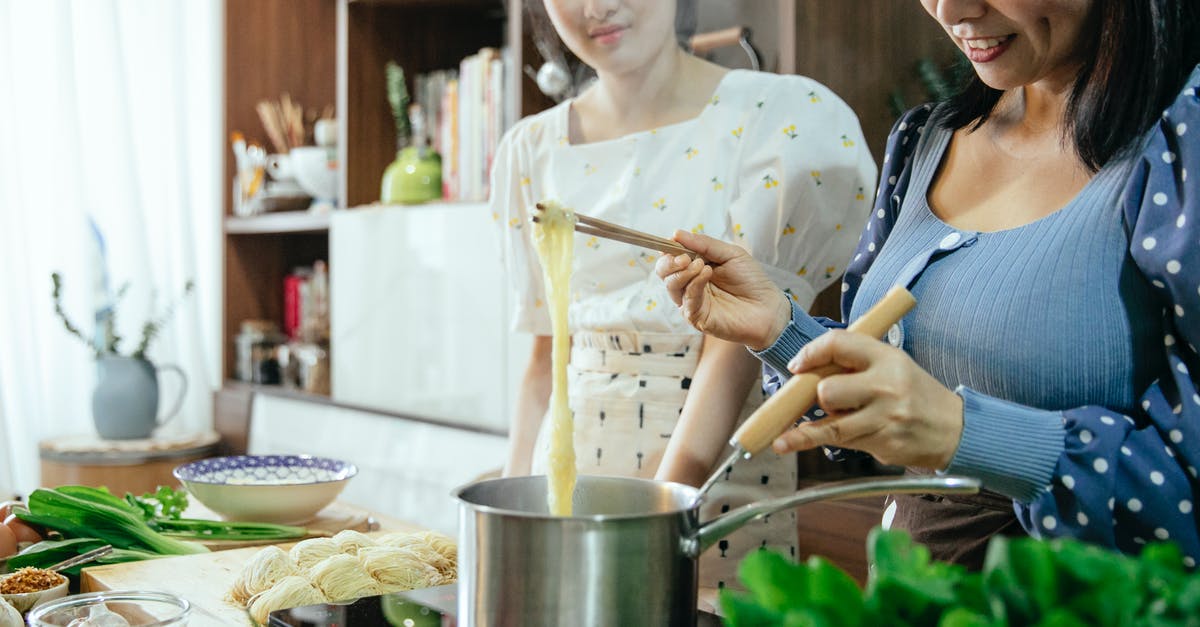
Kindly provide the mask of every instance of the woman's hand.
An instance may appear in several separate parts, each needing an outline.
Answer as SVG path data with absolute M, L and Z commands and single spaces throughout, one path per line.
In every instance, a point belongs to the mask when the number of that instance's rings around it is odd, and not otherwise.
M 804 423 L 778 437 L 772 446 L 776 452 L 783 453 L 827 446 L 850 448 L 867 452 L 883 464 L 920 467 L 941 470 L 947 467 L 957 449 L 963 428 L 963 400 L 921 368 L 904 352 L 878 340 L 846 331 L 832 330 L 805 346 L 789 365 L 791 373 L 800 374 L 832 363 L 845 368 L 847 373 L 825 377 L 818 385 L 818 403 L 828 416 L 817 421 Z
M 685 255 L 661 257 L 656 264 L 656 272 L 664 281 L 672 299 L 686 318 L 696 329 L 724 340 L 744 344 L 755 350 L 761 350 L 772 345 L 790 320 L 791 309 L 786 297 L 778 287 L 769 280 L 759 264 L 742 248 L 710 237 L 677 230 L 673 239 L 704 258 L 695 258 Z M 716 265 L 705 265 L 705 259 Z

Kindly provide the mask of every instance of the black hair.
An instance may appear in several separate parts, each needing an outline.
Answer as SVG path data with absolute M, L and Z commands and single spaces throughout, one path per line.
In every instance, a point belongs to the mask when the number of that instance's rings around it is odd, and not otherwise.
M 1085 61 L 1068 97 L 1064 130 L 1082 162 L 1094 172 L 1112 158 L 1131 148 L 1175 98 L 1187 77 L 1200 60 L 1200 11 L 1197 0 L 1097 0 L 1081 32 L 1087 33 L 1079 54 Z M 961 89 L 947 101 L 947 116 L 942 119 L 941 126 L 953 130 L 968 128 L 973 131 L 987 121 L 1003 93 L 986 85 L 968 66 Z

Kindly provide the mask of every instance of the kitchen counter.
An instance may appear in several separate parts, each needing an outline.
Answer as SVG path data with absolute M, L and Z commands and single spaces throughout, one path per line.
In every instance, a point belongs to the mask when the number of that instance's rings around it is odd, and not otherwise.
M 81 576 L 81 592 L 93 592 L 110 590 L 151 590 L 173 593 L 189 600 L 193 606 L 193 615 L 189 623 L 189 627 L 224 627 L 253 624 L 246 611 L 224 600 L 225 595 L 247 562 L 264 547 L 258 545 L 200 554 L 172 557 L 119 564 L 94 566 L 83 569 Z M 418 531 L 423 529 L 415 525 L 375 514 L 381 529 L 368 535 L 399 531 Z M 277 544 L 284 550 L 289 549 L 295 542 Z
M 153 590 L 173 593 L 189 600 L 193 605 L 193 614 L 188 627 L 216 627 L 249 626 L 253 624 L 245 610 L 225 601 L 224 596 L 243 567 L 262 547 L 254 546 L 245 548 L 217 551 L 207 554 L 182 556 L 122 564 L 95 566 L 82 570 L 81 592 L 113 590 Z M 699 610 L 716 613 L 718 590 L 701 588 L 699 592 Z M 397 521 L 386 521 L 383 530 L 368 535 L 388 531 L 417 531 L 417 527 Z M 279 544 L 285 551 L 295 543 Z

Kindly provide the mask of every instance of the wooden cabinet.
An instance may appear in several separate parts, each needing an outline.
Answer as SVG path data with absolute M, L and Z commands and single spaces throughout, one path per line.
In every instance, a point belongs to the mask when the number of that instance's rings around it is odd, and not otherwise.
M 415 75 L 437 69 L 456 68 L 462 58 L 484 47 L 510 47 L 509 72 L 505 86 L 506 105 L 514 116 L 526 115 L 552 104 L 521 71 L 523 55 L 534 51 L 527 37 L 521 1 L 490 0 L 225 0 L 225 137 L 236 131 L 265 146 L 268 138 L 256 112 L 256 103 L 287 93 L 307 109 L 336 104 L 339 138 L 339 209 L 377 202 L 382 172 L 395 156 L 394 124 L 386 97 L 384 67 L 389 60 L 403 67 L 411 94 Z M 246 386 L 233 384 L 236 354 L 234 341 L 244 319 L 283 320 L 283 279 L 295 267 L 329 259 L 329 217 L 301 212 L 271 213 L 250 217 L 235 217 L 229 188 L 236 172 L 229 150 L 225 150 L 223 224 L 224 272 L 222 343 L 224 388 L 216 393 L 215 421 L 229 452 L 244 450 L 246 425 L 250 410 Z

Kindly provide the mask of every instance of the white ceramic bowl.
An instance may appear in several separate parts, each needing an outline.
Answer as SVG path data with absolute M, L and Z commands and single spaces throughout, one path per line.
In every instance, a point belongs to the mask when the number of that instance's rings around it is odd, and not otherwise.
M 289 156 L 291 172 L 300 186 L 316 200 L 332 202 L 337 199 L 338 165 L 336 147 L 302 146 L 291 149 Z
M 179 627 L 187 624 L 192 605 L 185 599 L 169 593 L 142 591 L 106 591 L 69 596 L 40 606 L 29 613 L 28 622 L 31 627 L 65 627 L 80 619 L 91 619 L 98 622 L 103 620 L 103 616 L 112 613 L 123 619 L 131 627 Z
M 245 455 L 203 459 L 176 467 L 173 474 L 197 500 L 214 512 L 229 520 L 298 524 L 308 521 L 334 500 L 358 470 L 354 465 L 340 460 L 302 455 Z
M 34 592 L 11 594 L 0 594 L 0 596 L 18 611 L 24 614 L 32 608 L 53 600 L 66 596 L 68 589 L 68 579 L 60 574 L 61 583 L 51 588 Z M 0 575 L 1 582 L 17 573 Z

